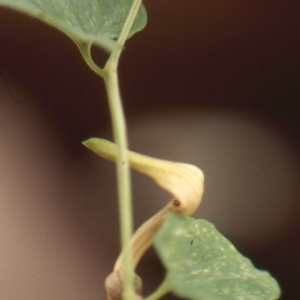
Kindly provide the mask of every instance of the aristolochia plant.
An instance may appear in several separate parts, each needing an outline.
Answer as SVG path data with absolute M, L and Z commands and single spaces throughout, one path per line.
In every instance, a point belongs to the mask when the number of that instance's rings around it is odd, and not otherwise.
M 146 299 L 151 300 L 158 299 L 170 291 L 185 299 L 218 300 L 270 300 L 279 299 L 280 289 L 277 282 L 267 272 L 256 270 L 250 260 L 241 255 L 229 241 L 219 233 L 213 225 L 207 221 L 194 219 L 190 217 L 200 204 L 204 188 L 204 176 L 201 170 L 192 165 L 161 160 L 128 151 L 126 130 L 119 89 L 117 72 L 119 59 L 125 40 L 141 29 L 146 25 L 147 18 L 145 9 L 139 0 L 0 0 L 0 5 L 9 7 L 34 16 L 64 32 L 75 42 L 88 66 L 96 73 L 104 79 L 111 114 L 115 144 L 99 138 L 92 138 L 82 143 L 101 157 L 117 162 L 117 168 L 122 251 L 116 261 L 113 271 L 106 279 L 105 286 L 109 300 L 125 299 L 130 300 L 142 299 L 142 280 L 133 272 L 145 252 L 153 243 L 167 271 L 166 278 L 157 290 Z M 149 176 L 160 186 L 168 191 L 174 197 L 168 204 L 146 222 L 133 234 L 130 175 L 129 166 Z M 103 69 L 94 64 L 90 51 L 93 43 L 111 53 Z

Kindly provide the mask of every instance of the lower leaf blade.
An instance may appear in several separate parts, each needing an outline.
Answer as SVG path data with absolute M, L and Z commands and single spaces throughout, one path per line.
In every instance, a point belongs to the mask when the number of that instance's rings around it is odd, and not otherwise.
M 186 299 L 217 300 L 271 300 L 278 299 L 280 295 L 280 289 L 278 284 L 274 278 L 267 272 L 256 269 L 250 260 L 239 253 L 229 240 L 228 240 L 218 232 L 214 225 L 205 220 L 177 216 L 170 214 L 167 218 L 164 224 L 156 236 L 154 244 L 157 251 L 161 259 L 167 270 L 167 275 L 166 279 L 175 294 Z

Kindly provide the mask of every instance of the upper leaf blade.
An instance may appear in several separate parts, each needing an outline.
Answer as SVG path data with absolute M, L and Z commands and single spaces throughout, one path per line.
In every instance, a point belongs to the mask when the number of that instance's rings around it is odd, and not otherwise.
M 154 245 L 167 270 L 167 275 L 166 279 L 175 294 L 186 299 L 219 300 L 271 300 L 278 299 L 280 295 L 280 289 L 275 279 L 271 277 L 269 273 L 265 271 L 261 271 L 255 268 L 250 260 L 239 253 L 231 243 L 217 231 L 214 225 L 207 221 L 188 217 L 181 217 L 170 214 L 167 218 L 165 223 L 157 234 Z
M 87 0 L 83 1 L 77 0 L 0 0 L 0 5 L 15 9 L 36 17 L 45 22 L 69 35 L 73 40 L 81 42 L 93 42 L 109 50 L 117 49 L 118 45 L 113 39 L 118 37 L 125 21 L 133 0 Z M 147 20 L 147 15 L 143 4 L 140 8 L 130 32 L 129 37 L 138 31 L 142 30 L 146 24 Z

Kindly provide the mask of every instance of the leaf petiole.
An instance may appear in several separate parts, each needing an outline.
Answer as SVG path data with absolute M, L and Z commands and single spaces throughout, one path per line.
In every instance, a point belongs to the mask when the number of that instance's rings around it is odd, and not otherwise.
M 172 289 L 168 283 L 167 280 L 164 280 L 158 288 L 150 295 L 143 300 L 155 300 L 159 299 L 168 293 L 172 291 Z
M 98 75 L 102 77 L 104 77 L 104 74 L 103 69 L 96 65 L 93 60 L 91 56 L 91 50 L 92 42 L 87 43 L 81 42 L 76 42 L 76 44 L 80 51 L 86 63 L 90 68 L 92 70 Z

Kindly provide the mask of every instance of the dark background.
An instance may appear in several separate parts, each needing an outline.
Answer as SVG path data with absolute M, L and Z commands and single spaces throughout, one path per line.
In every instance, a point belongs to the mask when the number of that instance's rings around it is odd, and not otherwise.
M 148 23 L 145 29 L 129 40 L 122 55 L 119 72 L 121 87 L 126 115 L 130 118 L 140 114 L 155 114 L 159 112 L 185 111 L 190 108 L 195 111 L 207 108 L 241 109 L 269 117 L 276 123 L 288 138 L 299 158 L 300 136 L 300 83 L 300 1 L 180 1 L 144 1 L 148 14 Z M 79 142 L 102 131 L 110 126 L 110 120 L 103 83 L 85 64 L 73 42 L 56 30 L 32 18 L 1 8 L 0 13 L 0 69 L 2 76 L 17 77 L 37 99 L 35 104 L 42 112 L 70 156 L 81 160 L 84 150 L 78 146 Z M 257 251 L 245 247 L 242 242 L 238 246 L 260 266 L 268 270 L 278 279 L 283 290 L 282 300 L 300 299 L 299 279 L 300 273 L 300 224 L 298 216 L 296 221 L 291 221 L 290 230 L 285 232 L 270 246 Z M 159 274 L 153 284 L 146 288 L 148 293 L 162 276 L 163 272 L 155 258 L 149 258 L 153 274 Z M 101 64 L 105 55 L 99 49 L 93 49 L 95 60 Z M 26 101 L 22 94 L 15 94 L 16 101 Z M 139 271 L 147 275 L 149 265 Z

